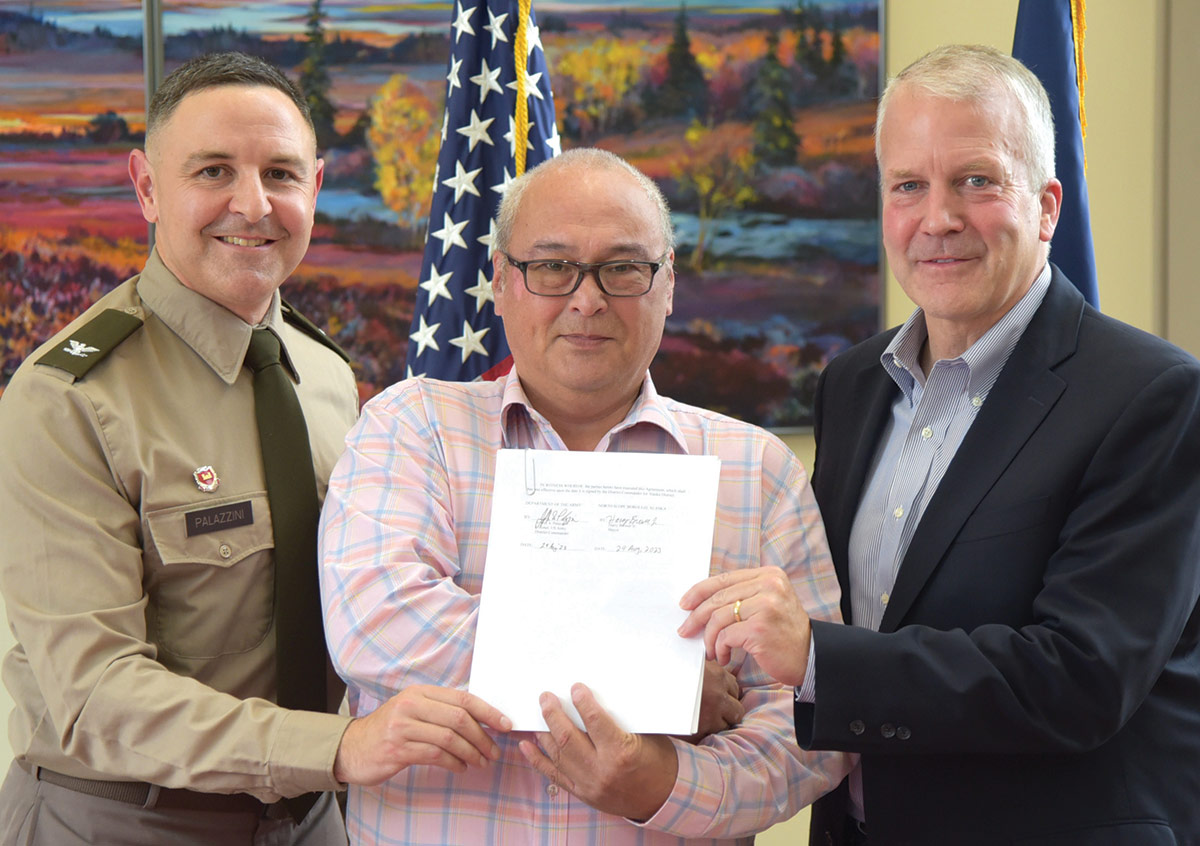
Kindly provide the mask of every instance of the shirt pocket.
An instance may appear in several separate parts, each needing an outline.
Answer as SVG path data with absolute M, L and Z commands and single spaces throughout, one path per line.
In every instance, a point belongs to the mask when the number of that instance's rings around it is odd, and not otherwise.
M 147 591 L 149 595 L 148 623 L 150 639 L 163 650 L 180 658 L 205 659 L 249 651 L 261 644 L 272 628 L 274 609 L 273 533 L 269 505 L 265 492 L 198 501 L 145 513 Z M 253 521 L 233 526 L 238 520 L 208 519 L 206 530 L 188 535 L 188 515 L 201 512 L 249 515 Z

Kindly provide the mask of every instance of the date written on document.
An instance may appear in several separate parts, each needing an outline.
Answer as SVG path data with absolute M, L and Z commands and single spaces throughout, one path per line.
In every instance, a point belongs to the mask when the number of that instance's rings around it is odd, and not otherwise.
M 662 555 L 662 547 L 654 545 L 630 544 L 620 544 L 615 547 L 614 553 L 631 556 L 648 555 Z

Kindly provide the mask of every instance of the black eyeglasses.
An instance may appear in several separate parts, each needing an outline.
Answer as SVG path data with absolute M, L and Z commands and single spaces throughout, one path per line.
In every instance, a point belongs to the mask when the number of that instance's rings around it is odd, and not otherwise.
M 546 259 L 519 261 L 504 252 L 507 262 L 521 271 L 526 289 L 536 296 L 557 297 L 569 296 L 579 288 L 587 274 L 594 272 L 601 292 L 612 297 L 642 297 L 651 290 L 655 274 L 665 264 L 667 253 L 654 262 L 635 260 L 617 260 L 595 263 L 586 263 L 557 259 Z

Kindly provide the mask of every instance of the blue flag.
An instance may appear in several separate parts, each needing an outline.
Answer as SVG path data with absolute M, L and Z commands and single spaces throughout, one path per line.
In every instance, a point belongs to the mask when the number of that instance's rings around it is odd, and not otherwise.
M 1069 277 L 1091 305 L 1098 307 L 1099 301 L 1084 164 L 1083 138 L 1080 115 L 1081 92 L 1076 59 L 1076 43 L 1072 12 L 1077 16 L 1081 47 L 1083 26 L 1081 0 L 1019 0 L 1012 55 L 1035 73 L 1048 93 L 1056 130 L 1056 174 L 1063 186 L 1062 210 L 1051 245 L 1050 259 Z
M 447 69 L 446 106 L 428 230 L 407 355 L 408 374 L 462 381 L 502 376 L 512 364 L 499 316 L 495 315 L 491 285 L 494 221 L 499 201 L 509 182 L 518 174 L 517 145 L 525 115 L 518 113 L 518 84 L 526 90 L 527 122 L 524 170 L 559 153 L 560 145 L 545 58 L 531 5 L 522 33 L 518 33 L 521 3 L 490 0 L 458 0 L 452 8 L 451 53 Z M 523 55 L 517 56 L 518 38 L 525 40 Z M 523 70 L 524 78 L 518 83 L 517 68 Z

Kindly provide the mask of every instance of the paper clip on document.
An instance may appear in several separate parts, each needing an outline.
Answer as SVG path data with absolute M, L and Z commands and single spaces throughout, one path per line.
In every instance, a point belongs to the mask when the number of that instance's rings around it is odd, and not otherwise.
M 534 451 L 529 449 L 525 449 L 525 492 L 527 496 L 531 496 L 536 493 L 536 473 L 535 466 Z

